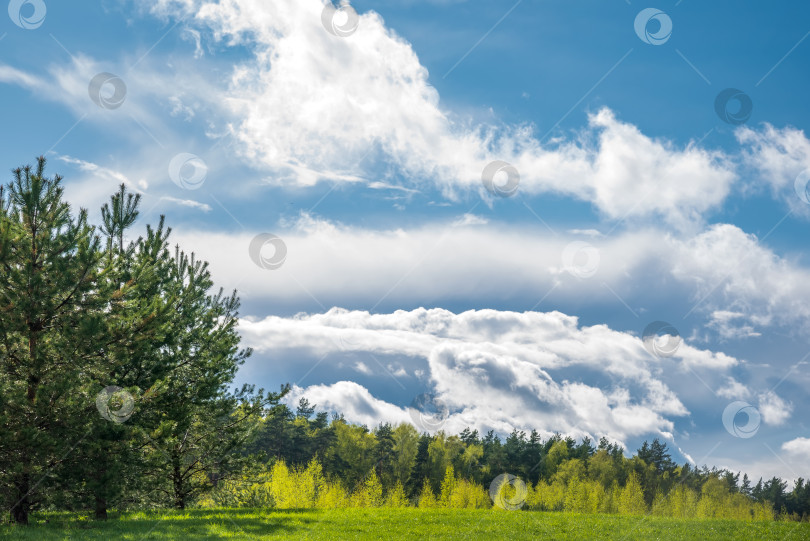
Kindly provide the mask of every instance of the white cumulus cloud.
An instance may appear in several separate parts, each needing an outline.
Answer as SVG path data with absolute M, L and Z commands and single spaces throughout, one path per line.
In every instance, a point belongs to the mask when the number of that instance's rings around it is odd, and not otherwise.
M 517 429 L 537 428 L 549 435 L 557 431 L 579 436 L 607 436 L 620 441 L 649 432 L 670 437 L 674 430 L 674 419 L 690 413 L 672 389 L 660 377 L 662 370 L 685 377 L 687 366 L 722 373 L 739 362 L 734 358 L 682 344 L 672 359 L 657 359 L 648 353 L 639 337 L 612 330 L 605 325 L 580 326 L 577 318 L 554 312 L 549 313 L 476 310 L 457 314 L 441 309 L 422 309 L 381 314 L 335 308 L 324 313 L 240 321 L 240 331 L 246 342 L 262 356 L 279 357 L 290 351 L 302 351 L 328 365 L 330 357 L 349 353 L 370 354 L 383 369 L 382 359 L 399 359 L 396 366 L 409 368 L 380 375 L 413 383 L 410 375 L 422 370 L 421 383 L 449 408 L 446 430 L 459 431 L 468 426 L 505 433 Z M 375 422 L 400 420 L 406 412 L 405 406 L 384 405 L 370 395 L 367 388 L 338 381 L 304 388 L 295 396 L 306 395 L 313 403 L 334 404 L 352 420 L 367 423 L 370 415 L 380 415 Z

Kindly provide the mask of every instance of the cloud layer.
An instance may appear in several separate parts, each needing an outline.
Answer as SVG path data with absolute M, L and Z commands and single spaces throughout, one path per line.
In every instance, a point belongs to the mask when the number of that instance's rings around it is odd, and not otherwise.
M 248 255 L 252 235 L 183 231 L 175 238 L 211 263 L 214 274 L 229 288 L 236 287 L 251 297 L 290 303 L 315 303 L 324 310 L 332 306 L 349 304 L 373 309 L 384 303 L 431 304 L 469 298 L 484 300 L 522 299 L 528 310 L 548 298 L 559 304 L 574 301 L 610 306 L 637 317 L 662 302 L 682 311 L 680 317 L 697 316 L 708 323 L 704 331 L 722 339 L 756 337 L 765 329 L 780 328 L 794 332 L 810 326 L 810 271 L 762 246 L 757 238 L 729 224 L 716 225 L 694 236 L 685 238 L 652 228 L 605 237 L 589 233 L 543 234 L 544 229 L 490 223 L 471 215 L 408 229 L 378 230 L 342 225 L 304 214 L 294 223 L 275 231 L 287 245 L 286 259 L 280 269 L 269 271 L 255 266 Z
M 557 431 L 575 435 L 606 436 L 619 441 L 646 434 L 660 434 L 672 438 L 674 419 L 690 414 L 688 409 L 661 377 L 664 372 L 688 379 L 692 370 L 721 375 L 740 362 L 735 358 L 682 344 L 673 358 L 657 358 L 644 348 L 641 338 L 600 325 L 588 327 L 579 325 L 577 318 L 554 312 L 549 313 L 478 310 L 455 314 L 438 308 L 380 314 L 334 308 L 325 313 L 285 318 L 271 316 L 259 321 L 242 320 L 239 331 L 262 358 L 286 357 L 291 350 L 328 363 L 343 355 L 368 355 L 377 377 L 400 379 L 412 387 L 415 382 L 447 407 L 450 414 L 444 425 L 450 431 L 459 431 L 466 426 L 506 433 L 514 429 L 538 428 L 547 436 Z M 407 403 L 397 407 L 373 397 L 367 389 L 357 383 L 340 381 L 295 388 L 292 401 L 303 395 L 327 408 L 343 412 L 353 421 L 375 425 L 384 420 L 395 422 L 408 419 Z
M 411 46 L 388 27 L 376 12 L 362 13 L 356 32 L 342 39 L 325 31 L 321 21 L 321 0 L 292 0 L 270 3 L 254 0 L 217 2 L 167 0 L 152 6 L 152 12 L 163 16 L 188 17 L 189 24 L 197 26 L 222 44 L 247 46 L 254 56 L 235 68 L 222 101 L 234 120 L 234 134 L 244 155 L 274 172 L 275 182 L 309 185 L 323 179 L 362 180 L 374 171 L 372 165 L 382 160 L 410 182 L 431 181 L 452 198 L 459 190 L 480 189 L 482 169 L 493 160 L 512 162 L 521 175 L 520 189 L 529 194 L 557 193 L 587 201 L 609 218 L 659 217 L 682 227 L 724 202 L 737 175 L 727 155 L 692 144 L 682 147 L 644 135 L 635 126 L 622 122 L 607 108 L 590 116 L 588 126 L 570 138 L 542 142 L 531 125 L 509 126 L 459 118 L 440 105 L 439 96 Z

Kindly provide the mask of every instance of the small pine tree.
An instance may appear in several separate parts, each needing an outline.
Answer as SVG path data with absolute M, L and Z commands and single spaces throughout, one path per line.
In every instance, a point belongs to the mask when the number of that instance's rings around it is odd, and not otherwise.
M 393 488 L 390 489 L 386 495 L 384 507 L 397 508 L 408 507 L 408 502 L 402 483 L 397 481 Z
M 418 508 L 433 508 L 437 507 L 437 503 L 436 498 L 431 488 L 429 479 L 425 478 L 422 485 L 422 489 L 419 496 L 418 501 Z
M 353 506 L 362 508 L 373 507 L 381 507 L 384 503 L 382 486 L 373 468 L 359 486 L 352 497 Z
M 450 507 L 451 497 L 456 485 L 456 482 L 453 465 L 449 465 L 446 469 L 444 478 L 441 487 L 439 502 L 441 507 Z
M 639 482 L 638 477 L 633 471 L 628 478 L 624 488 L 620 491 L 618 510 L 620 514 L 627 515 L 642 515 L 647 512 L 647 508 L 642 488 Z

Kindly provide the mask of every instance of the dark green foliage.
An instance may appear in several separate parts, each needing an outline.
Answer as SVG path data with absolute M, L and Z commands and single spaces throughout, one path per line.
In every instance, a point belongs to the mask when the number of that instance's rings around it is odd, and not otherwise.
M 156 229 L 147 225 L 145 235 L 129 242 L 127 233 L 138 218 L 139 195 L 128 193 L 124 184 L 101 209 L 102 223 L 98 230 L 88 224 L 86 210 L 74 214 L 62 197 L 61 177 L 45 177 L 45 159 L 39 158 L 36 166 L 16 169 L 10 186 L 0 189 L 0 502 L 18 524 L 26 524 L 31 511 L 40 508 L 92 510 L 97 518 L 106 518 L 108 508 L 169 504 L 180 507 L 238 469 L 249 459 L 240 453 L 251 436 L 262 411 L 277 404 L 283 393 L 268 393 L 248 387 L 234 393 L 229 388 L 238 367 L 251 352 L 240 348 L 237 327 L 239 301 L 236 295 L 210 294 L 213 284 L 206 264 L 178 249 L 171 253 L 162 217 Z
M 3 484 L 3 504 L 17 522 L 26 523 L 31 510 L 40 505 L 53 481 L 53 469 L 61 463 L 74 445 L 87 435 L 83 419 L 92 411 L 96 389 L 92 378 L 103 368 L 103 356 L 97 346 L 105 339 L 103 309 L 110 291 L 105 287 L 99 239 L 87 221 L 87 213 L 83 209 L 73 218 L 69 205 L 62 200 L 61 177 L 46 178 L 44 174 L 45 158 L 39 158 L 36 168 L 26 167 L 15 170 L 12 184 L 0 193 L 0 394 L 3 398 L 0 420 L 0 474 Z

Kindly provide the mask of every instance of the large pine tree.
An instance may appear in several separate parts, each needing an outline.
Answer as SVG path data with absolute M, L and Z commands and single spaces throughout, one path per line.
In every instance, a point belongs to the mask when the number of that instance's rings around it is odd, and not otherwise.
M 102 250 L 83 208 L 74 219 L 63 195 L 60 176 L 45 177 L 45 159 L 40 157 L 36 166 L 15 169 L 12 184 L 0 193 L 0 394 L 2 401 L 0 412 L 0 490 L 15 522 L 27 524 L 30 511 L 40 503 L 46 488 L 52 484 L 53 471 L 87 435 L 82 420 L 95 398 L 93 380 L 87 376 L 97 370 L 100 360 L 98 346 L 104 334 L 103 310 L 108 293 L 99 277 Z

